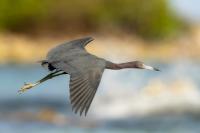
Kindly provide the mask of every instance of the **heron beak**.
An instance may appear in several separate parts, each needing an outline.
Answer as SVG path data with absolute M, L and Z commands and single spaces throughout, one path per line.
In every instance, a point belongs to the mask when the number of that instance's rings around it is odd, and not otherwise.
M 143 69 L 151 70 L 156 71 L 161 71 L 159 69 L 151 66 L 145 65 L 143 65 Z

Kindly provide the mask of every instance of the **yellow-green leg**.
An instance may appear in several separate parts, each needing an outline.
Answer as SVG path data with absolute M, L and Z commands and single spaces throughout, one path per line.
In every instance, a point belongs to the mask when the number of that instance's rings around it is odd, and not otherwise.
M 39 84 L 40 84 L 45 81 L 57 76 L 62 75 L 67 73 L 63 72 L 60 73 L 60 71 L 56 71 L 54 72 L 49 74 L 43 78 L 38 81 L 34 83 L 25 83 L 23 87 L 19 89 L 21 90 L 17 91 L 21 94 L 22 93 L 38 85 Z

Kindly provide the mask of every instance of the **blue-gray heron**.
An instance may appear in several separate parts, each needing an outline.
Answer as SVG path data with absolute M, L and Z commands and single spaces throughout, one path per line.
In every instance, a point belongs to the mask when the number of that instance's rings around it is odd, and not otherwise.
M 18 92 L 23 92 L 47 80 L 60 75 L 66 74 L 70 74 L 70 86 L 69 84 L 70 92 L 70 99 L 72 107 L 72 110 L 75 110 L 75 113 L 80 112 L 80 116 L 84 111 L 86 115 L 96 92 L 102 76 L 104 69 L 112 69 L 117 70 L 126 68 L 130 68 L 147 69 L 152 70 L 159 71 L 158 69 L 147 65 L 139 61 L 135 61 L 124 63 L 117 64 L 98 57 L 89 53 L 85 50 L 85 46 L 90 42 L 93 41 L 93 38 L 89 37 L 79 39 L 75 40 L 61 44 L 49 51 L 45 60 L 41 61 L 41 65 L 44 66 L 46 65 L 51 72 L 51 73 L 35 83 L 25 84 Z

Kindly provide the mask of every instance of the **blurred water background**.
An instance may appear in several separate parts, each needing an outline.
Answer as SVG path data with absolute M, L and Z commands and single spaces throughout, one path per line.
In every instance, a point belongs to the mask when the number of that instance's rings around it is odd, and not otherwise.
M 49 0 L 40 1 L 38 0 L 1 0 L 0 3 L 0 107 L 0 133 L 16 133 L 35 132 L 40 133 L 89 132 L 102 133 L 107 132 L 162 133 L 200 133 L 200 113 L 200 63 L 199 59 L 200 55 L 200 15 L 199 2 L 194 0 L 154 0 L 150 1 L 140 0 L 94 0 L 78 1 L 80 0 L 68 1 L 60 0 L 57 2 Z M 122 62 L 136 60 L 141 60 L 148 64 L 160 68 L 162 72 L 156 72 L 143 70 L 129 69 L 117 71 L 107 70 L 104 72 L 103 77 L 96 95 L 89 110 L 87 117 L 76 115 L 72 112 L 69 97 L 69 76 L 61 76 L 50 80 L 20 95 L 17 92 L 24 82 L 33 82 L 48 74 L 47 70 L 43 69 L 37 61 L 45 58 L 47 51 L 57 44 L 64 41 L 88 35 L 93 36 L 96 40 L 87 46 L 87 50 L 93 54 L 114 62 Z

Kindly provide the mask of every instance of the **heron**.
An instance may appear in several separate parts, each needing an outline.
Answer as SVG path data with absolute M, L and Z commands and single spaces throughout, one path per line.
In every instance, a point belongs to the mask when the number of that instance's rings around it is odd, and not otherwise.
M 127 68 L 146 69 L 150 70 L 159 71 L 157 68 L 147 65 L 140 61 L 134 61 L 122 63 L 114 63 L 110 61 L 104 59 L 91 54 L 85 48 L 88 43 L 94 40 L 92 37 L 85 37 L 66 42 L 65 42 L 51 49 L 47 54 L 46 59 L 39 61 L 43 67 L 47 67 L 50 73 L 43 78 L 34 83 L 25 83 L 23 87 L 18 91 L 21 93 L 32 88 L 37 85 L 41 84 L 41 83 L 60 75 L 66 75 L 66 74 L 70 75 L 69 92 L 70 99 L 72 110 L 75 114 L 80 113 L 80 117 L 84 111 L 86 116 L 94 97 L 101 80 L 102 75 L 105 69 L 119 70 Z

